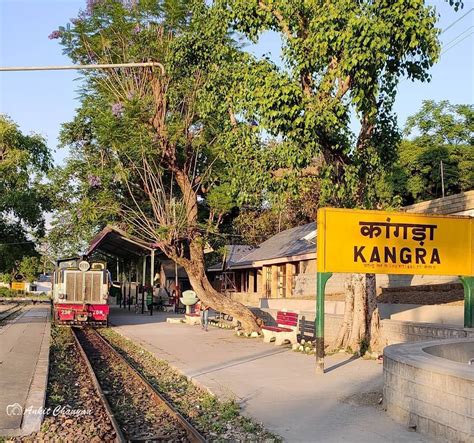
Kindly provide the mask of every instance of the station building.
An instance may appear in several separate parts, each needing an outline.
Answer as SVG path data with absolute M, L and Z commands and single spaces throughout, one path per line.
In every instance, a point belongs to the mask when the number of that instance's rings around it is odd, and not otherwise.
M 286 299 L 285 305 L 294 307 L 303 306 L 310 306 L 305 300 L 313 302 L 315 297 L 317 248 L 316 241 L 316 223 L 311 223 L 280 232 L 254 248 L 243 245 L 228 245 L 222 262 L 208 268 L 208 274 L 216 289 L 247 305 L 265 307 L 271 305 L 280 306 L 277 300 Z M 474 216 L 474 190 L 458 194 L 412 205 L 403 208 L 406 212 L 446 215 L 461 215 Z M 453 276 L 405 275 L 386 275 L 380 274 L 376 276 L 378 293 L 386 289 L 443 285 L 460 284 L 458 278 Z M 326 286 L 326 294 L 342 300 L 350 274 L 334 274 Z M 301 299 L 301 304 L 295 302 Z

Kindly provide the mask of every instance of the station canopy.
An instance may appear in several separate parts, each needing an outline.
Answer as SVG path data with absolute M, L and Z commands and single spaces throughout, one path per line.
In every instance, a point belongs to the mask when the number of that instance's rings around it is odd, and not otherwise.
M 129 234 L 123 230 L 113 225 L 108 225 L 94 237 L 90 243 L 89 248 L 86 254 L 88 256 L 95 252 L 102 253 L 123 259 L 129 259 L 133 256 L 138 257 L 148 255 L 153 251 L 157 249 L 154 244 L 145 242 L 138 238 Z

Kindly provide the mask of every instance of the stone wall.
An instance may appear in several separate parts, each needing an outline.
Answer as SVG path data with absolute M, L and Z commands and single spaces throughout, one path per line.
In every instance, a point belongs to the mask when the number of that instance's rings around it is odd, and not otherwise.
M 401 343 L 439 339 L 470 338 L 474 338 L 474 330 L 452 325 L 435 324 L 427 323 L 419 323 L 390 320 L 381 320 L 381 328 L 383 339 L 387 345 Z
M 406 212 L 416 213 L 439 214 L 448 214 L 471 215 L 474 208 L 474 190 L 471 190 L 457 194 L 424 202 L 417 203 L 403 208 Z
M 425 286 L 442 285 L 460 283 L 459 277 L 455 276 L 421 275 L 398 275 L 376 274 L 376 285 L 379 290 L 386 288 L 400 288 L 418 286 Z M 316 292 L 316 273 L 312 273 L 300 274 L 295 277 L 295 284 L 292 297 L 302 297 L 315 296 Z M 344 294 L 346 290 L 346 286 L 351 274 L 338 273 L 333 275 L 327 282 L 325 294 Z
M 436 305 L 418 305 L 396 304 L 379 304 L 379 308 L 383 308 L 385 316 L 381 314 L 382 318 L 389 318 L 393 320 L 406 322 L 444 324 L 450 325 L 463 326 L 464 322 L 464 306 Z
M 472 388 L 474 381 L 474 374 L 468 365 L 434 357 L 423 351 L 424 347 L 436 345 L 440 342 L 427 342 L 423 344 L 414 343 L 390 346 L 384 349 L 384 404 L 388 413 L 394 420 L 419 432 L 452 442 L 470 442 L 472 435 L 474 392 Z M 459 342 L 459 340 L 450 340 L 444 343 L 448 346 Z

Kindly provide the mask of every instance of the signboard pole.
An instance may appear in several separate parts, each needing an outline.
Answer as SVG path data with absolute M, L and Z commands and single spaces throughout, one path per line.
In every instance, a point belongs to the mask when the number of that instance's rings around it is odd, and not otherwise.
M 461 276 L 460 279 L 464 287 L 464 328 L 474 328 L 474 277 L 470 276 Z
M 317 288 L 316 311 L 315 327 L 316 361 L 316 371 L 319 375 L 324 373 L 324 331 L 325 299 L 325 287 L 328 280 L 333 274 L 329 272 L 317 272 Z

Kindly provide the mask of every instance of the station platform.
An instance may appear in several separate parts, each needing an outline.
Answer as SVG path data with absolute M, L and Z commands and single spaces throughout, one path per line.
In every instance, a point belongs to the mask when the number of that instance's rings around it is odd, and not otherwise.
M 25 435 L 39 430 L 41 424 L 46 392 L 48 371 L 50 336 L 50 305 L 31 305 L 25 307 L 23 312 L 16 318 L 0 327 L 0 436 L 10 436 Z
M 136 314 L 122 308 L 113 308 L 111 315 L 112 326 L 117 332 L 141 345 L 160 359 L 165 360 L 197 383 L 223 399 L 234 398 L 241 406 L 243 414 L 252 418 L 290 442 L 426 442 L 432 440 L 406 429 L 389 418 L 377 403 L 383 384 L 383 367 L 379 362 L 352 357 L 345 354 L 336 354 L 326 358 L 327 374 L 315 375 L 315 357 L 292 351 L 289 347 L 277 347 L 272 344 L 263 343 L 262 339 L 252 339 L 237 337 L 232 331 L 211 327 L 207 333 L 198 326 L 165 323 L 168 317 L 184 317 L 159 311 L 152 316 L 145 314 Z

